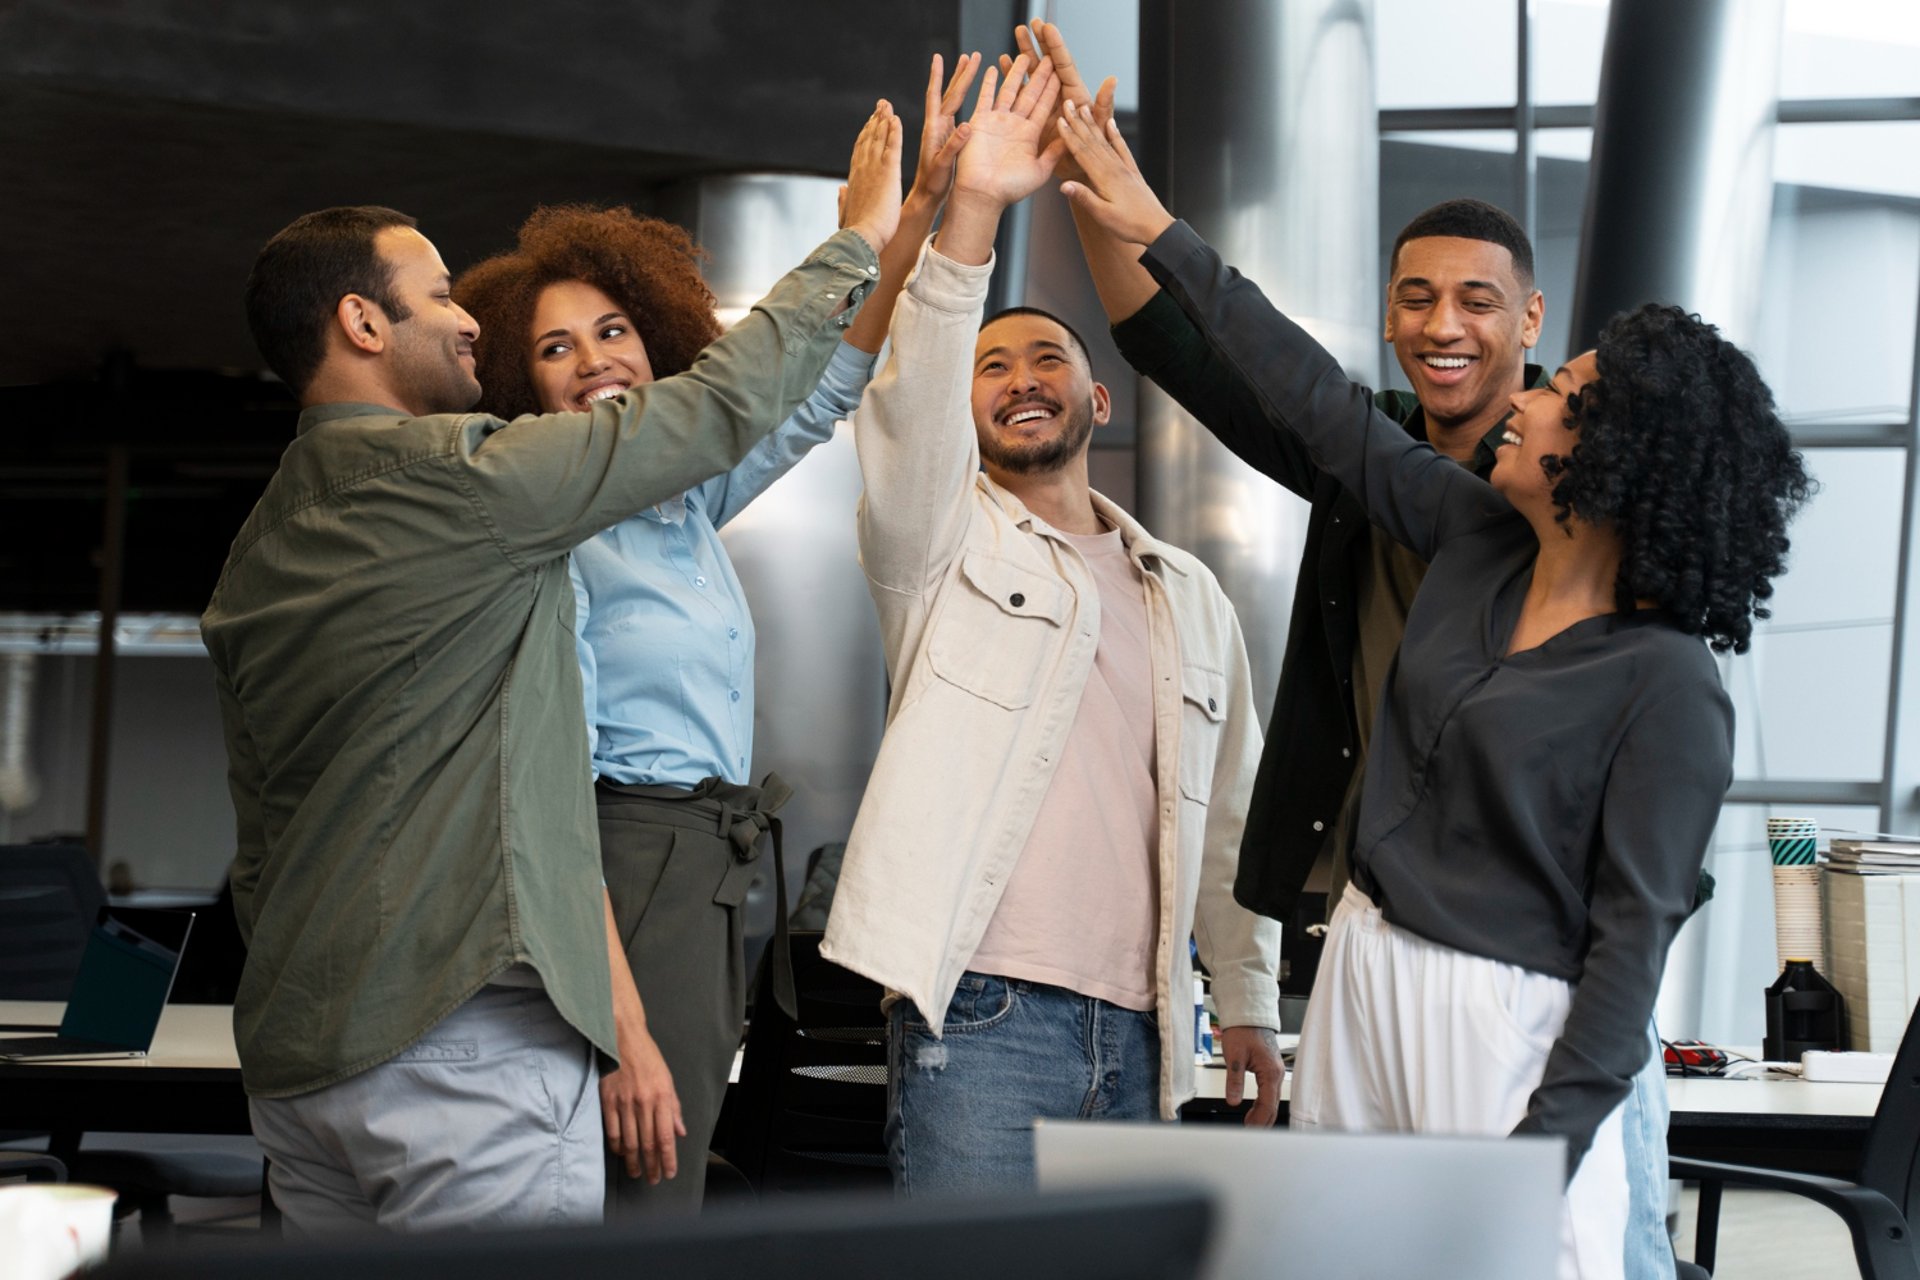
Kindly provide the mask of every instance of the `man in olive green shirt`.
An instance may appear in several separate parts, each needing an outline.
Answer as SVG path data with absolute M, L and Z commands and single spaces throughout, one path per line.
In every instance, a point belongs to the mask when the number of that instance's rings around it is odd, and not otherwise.
M 604 1181 L 598 1151 L 603 1097 L 608 1141 L 652 1177 L 670 1176 L 678 1106 L 625 965 L 600 881 L 566 552 L 602 529 L 732 467 L 811 392 L 869 283 L 899 214 L 899 125 L 883 107 L 856 143 L 844 230 L 828 240 L 682 375 L 632 389 L 585 412 L 505 422 L 465 412 L 479 396 L 470 352 L 478 327 L 451 299 L 440 256 L 405 216 L 380 208 L 329 209 L 297 220 L 263 249 L 248 285 L 249 318 L 264 355 L 303 403 L 297 436 L 235 541 L 201 625 L 216 673 L 238 823 L 234 903 L 251 951 L 235 1004 L 235 1032 L 256 1131 L 272 1162 L 273 1193 L 291 1227 L 312 1232 L 369 1223 L 406 1229 L 598 1220 Z M 594 1047 L 621 1065 L 595 1088 Z

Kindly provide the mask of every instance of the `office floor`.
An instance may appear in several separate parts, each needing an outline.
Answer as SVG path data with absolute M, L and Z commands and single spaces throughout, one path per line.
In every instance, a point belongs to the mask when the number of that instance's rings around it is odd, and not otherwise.
M 1809 1201 L 1780 1192 L 1729 1189 L 1724 1198 L 1718 1236 L 1719 1254 L 1714 1280 L 1857 1280 L 1859 1274 L 1847 1232 L 1836 1216 Z M 1682 1193 L 1677 1247 L 1681 1257 L 1692 1257 L 1697 1194 L 1691 1187 Z

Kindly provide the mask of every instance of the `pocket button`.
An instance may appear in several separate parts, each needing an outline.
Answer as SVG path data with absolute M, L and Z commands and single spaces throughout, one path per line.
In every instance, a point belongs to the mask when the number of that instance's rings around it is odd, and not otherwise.
M 1011 606 L 1018 608 L 1024 605 L 1025 601 L 1024 593 L 1015 592 L 1009 598 L 1009 602 Z

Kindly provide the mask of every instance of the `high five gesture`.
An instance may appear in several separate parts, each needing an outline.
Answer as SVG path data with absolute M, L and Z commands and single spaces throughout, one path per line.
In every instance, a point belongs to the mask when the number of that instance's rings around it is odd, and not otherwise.
M 1110 234 L 1123 241 L 1142 246 L 1152 243 L 1174 220 L 1145 181 L 1116 123 L 1109 115 L 1104 128 L 1096 124 L 1092 110 L 1084 106 L 1068 109 L 1057 122 L 1058 134 L 1086 176 L 1086 182 L 1067 181 L 1060 189 L 1078 211 L 1086 214 Z
M 1051 118 L 1059 87 L 1050 62 L 1043 58 L 1031 76 L 1027 75 L 1028 61 L 1024 55 L 1016 59 L 1004 79 L 994 67 L 985 72 L 977 105 L 969 122 L 970 136 L 958 158 L 950 206 L 936 242 L 940 252 L 960 262 L 978 265 L 988 260 L 1001 211 L 1035 192 L 1050 179 L 1066 144 L 1058 139 L 1048 140 L 1046 122 Z

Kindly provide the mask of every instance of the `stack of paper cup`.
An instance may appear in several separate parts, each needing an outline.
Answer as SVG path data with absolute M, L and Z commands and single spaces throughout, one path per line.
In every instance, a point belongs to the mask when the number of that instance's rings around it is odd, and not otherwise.
M 1772 861 L 1776 922 L 1777 959 L 1783 972 L 1789 959 L 1811 960 L 1822 973 L 1826 971 L 1819 886 L 1819 870 L 1814 857 L 1819 825 L 1811 819 L 1771 816 L 1765 821 Z

